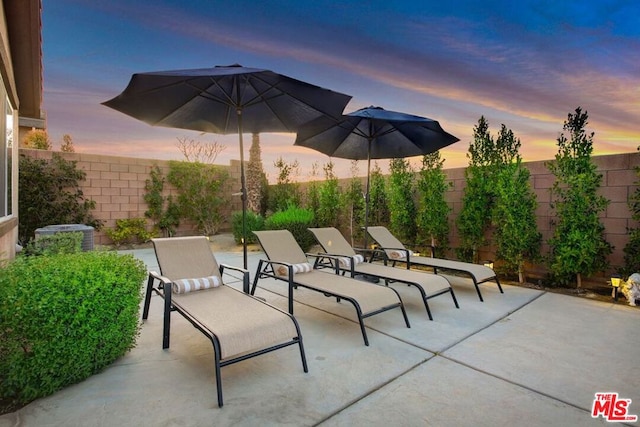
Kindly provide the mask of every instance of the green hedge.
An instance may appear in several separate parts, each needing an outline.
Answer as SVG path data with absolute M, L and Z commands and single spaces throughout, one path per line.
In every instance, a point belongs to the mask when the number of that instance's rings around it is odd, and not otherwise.
M 284 211 L 276 212 L 265 220 L 265 229 L 270 230 L 275 230 L 286 229 L 290 231 L 302 249 L 306 252 L 316 243 L 314 236 L 307 228 L 313 227 L 314 217 L 312 210 L 304 209 L 291 205 Z
M 265 220 L 262 216 L 251 211 L 246 211 L 246 240 L 248 244 L 257 243 L 257 238 L 253 232 L 254 231 L 259 231 L 264 230 L 265 224 Z M 235 242 L 238 244 L 242 244 L 242 211 L 237 211 L 232 214 L 232 230 Z
M 0 397 L 26 402 L 51 394 L 64 387 L 78 382 L 100 371 L 134 347 L 139 330 L 139 308 L 141 300 L 141 289 L 146 273 L 143 263 L 129 255 L 119 255 L 114 252 L 82 252 L 47 256 L 21 257 L 0 270 Z

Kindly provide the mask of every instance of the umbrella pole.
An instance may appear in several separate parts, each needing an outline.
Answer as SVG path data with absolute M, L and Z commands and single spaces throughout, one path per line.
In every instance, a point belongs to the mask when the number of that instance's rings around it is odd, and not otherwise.
M 364 233 L 364 248 L 367 249 L 368 241 L 367 233 L 368 223 L 369 209 L 370 187 L 370 173 L 371 151 L 371 141 L 370 139 L 368 148 L 367 165 L 367 177 L 365 193 L 365 210 Z
M 243 265 L 244 269 L 247 269 L 248 262 L 247 257 L 247 247 L 246 224 L 246 212 L 247 206 L 246 187 L 244 167 L 243 129 L 242 124 L 242 109 L 237 107 L 237 118 L 239 138 L 240 154 L 240 170 L 241 190 L 242 212 L 242 233 L 243 255 Z

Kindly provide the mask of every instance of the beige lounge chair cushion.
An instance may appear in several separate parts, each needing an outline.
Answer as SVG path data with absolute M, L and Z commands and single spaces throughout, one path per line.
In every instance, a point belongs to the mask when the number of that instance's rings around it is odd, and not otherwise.
M 241 354 L 279 344 L 290 340 L 298 335 L 293 321 L 286 314 L 239 291 L 228 286 L 222 285 L 216 288 L 174 296 L 172 300 L 173 304 L 181 308 L 202 325 L 214 333 L 219 338 L 221 347 L 221 356 L 223 360 Z
M 355 299 L 359 304 L 364 315 L 390 306 L 399 304 L 400 301 L 396 293 L 390 288 L 357 280 L 330 272 L 326 272 L 314 270 L 306 274 L 296 276 L 295 282 L 301 285 L 306 285 L 321 292 L 324 291 L 344 298 L 349 297 Z
M 211 288 L 220 286 L 221 284 L 220 280 L 218 276 L 207 276 L 209 277 L 195 278 L 185 279 L 181 279 L 177 280 L 172 283 L 172 291 L 175 293 L 181 294 L 194 291 L 203 290 Z
M 412 264 L 421 265 L 452 270 L 463 271 L 473 275 L 478 282 L 482 282 L 496 277 L 495 272 L 490 268 L 483 265 L 459 261 L 450 260 L 439 258 L 416 256 L 411 256 L 410 260 Z M 383 248 L 392 248 L 388 250 L 385 250 L 389 257 L 393 259 L 401 260 L 403 258 L 394 258 L 389 253 L 394 249 L 406 249 L 402 243 L 385 227 L 381 226 L 372 226 L 367 228 L 369 235 Z

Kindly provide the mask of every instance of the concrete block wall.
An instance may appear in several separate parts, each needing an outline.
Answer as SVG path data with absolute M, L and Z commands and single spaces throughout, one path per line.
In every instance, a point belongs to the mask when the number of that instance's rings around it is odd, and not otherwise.
M 87 173 L 87 179 L 81 186 L 85 196 L 96 201 L 95 217 L 105 221 L 105 228 L 114 228 L 116 219 L 143 217 L 146 205 L 143 199 L 145 182 L 153 165 L 159 165 L 165 177 L 168 172 L 168 161 L 77 153 L 59 153 L 67 159 L 77 161 L 78 167 Z M 592 158 L 603 178 L 601 192 L 611 203 L 602 215 L 602 221 L 606 228 L 606 238 L 614 247 L 614 251 L 609 257 L 609 263 L 612 269 L 623 264 L 623 248 L 629 240 L 627 230 L 640 226 L 632 220 L 627 201 L 637 188 L 634 168 L 640 166 L 640 154 L 634 153 L 599 156 Z M 550 190 L 555 179 L 546 166 L 546 160 L 524 163 L 531 173 L 530 181 L 538 200 L 537 219 L 538 228 L 543 235 L 543 254 L 548 253 L 549 248 L 546 242 L 552 235 L 553 212 L 551 208 Z M 462 208 L 462 197 L 465 185 L 464 168 L 445 169 L 448 181 L 452 184 L 446 196 L 452 210 L 450 217 L 452 247 L 459 246 L 459 237 L 454 223 Z M 234 159 L 227 168 L 230 178 L 224 191 L 230 202 L 224 212 L 225 222 L 220 229 L 229 231 L 231 212 L 241 210 L 241 197 L 231 195 L 240 191 L 240 162 Z M 51 158 L 52 151 L 20 149 L 20 154 L 41 158 Z M 197 234 L 193 224 L 182 223 L 177 235 Z M 481 259 L 494 259 L 496 254 L 492 247 L 481 249 Z M 110 244 L 104 232 L 97 232 L 94 237 L 96 244 Z M 176 194 L 176 190 L 165 184 L 166 195 Z M 533 270 L 544 271 L 544 265 L 534 266 Z M 343 179 L 340 184 L 347 185 L 349 179 Z M 301 187 L 304 192 L 304 182 Z
M 150 171 L 154 165 L 158 165 L 165 178 L 169 171 L 169 161 L 80 153 L 58 153 L 68 160 L 77 162 L 77 168 L 86 172 L 86 180 L 80 186 L 85 197 L 96 202 L 94 216 L 104 222 L 103 230 L 94 233 L 94 243 L 98 245 L 104 245 L 113 243 L 105 234 L 104 229 L 114 228 L 118 219 L 140 218 L 144 216 L 147 206 L 143 199 L 145 192 L 145 181 L 150 178 Z M 231 177 L 224 190 L 230 201 L 223 210 L 223 217 L 225 221 L 220 227 L 224 230 L 229 230 L 231 226 L 230 221 L 232 211 L 241 209 L 240 197 L 231 197 L 232 192 L 239 191 L 240 161 L 232 161 L 230 166 L 219 166 L 226 169 Z M 20 149 L 20 154 L 36 158 L 51 159 L 53 152 L 41 150 Z M 189 235 L 198 234 L 194 223 L 182 220 L 176 235 Z M 177 195 L 177 190 L 165 181 L 164 195 Z M 148 228 L 151 229 L 151 221 Z

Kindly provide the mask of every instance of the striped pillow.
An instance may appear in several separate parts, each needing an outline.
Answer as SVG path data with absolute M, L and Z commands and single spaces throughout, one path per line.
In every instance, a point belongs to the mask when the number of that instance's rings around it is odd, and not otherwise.
M 364 258 L 362 254 L 358 254 L 351 257 L 340 257 L 338 260 L 341 268 L 350 268 L 351 266 L 351 259 L 353 259 L 354 265 L 354 266 L 360 263 L 364 262 Z
M 311 264 L 307 262 L 304 263 L 292 264 L 293 272 L 294 274 L 310 272 L 313 268 Z M 276 274 L 280 276 L 288 276 L 288 267 L 284 265 L 279 265 L 276 270 Z
M 387 250 L 386 252 L 390 259 L 402 259 L 407 257 L 407 251 L 401 250 Z M 409 250 L 409 252 L 408 250 L 409 255 L 413 255 L 413 252 Z
M 220 286 L 221 282 L 218 276 L 208 276 L 210 277 L 182 279 L 177 280 L 172 283 L 172 291 L 175 293 L 180 294 L 206 289 L 212 288 Z

